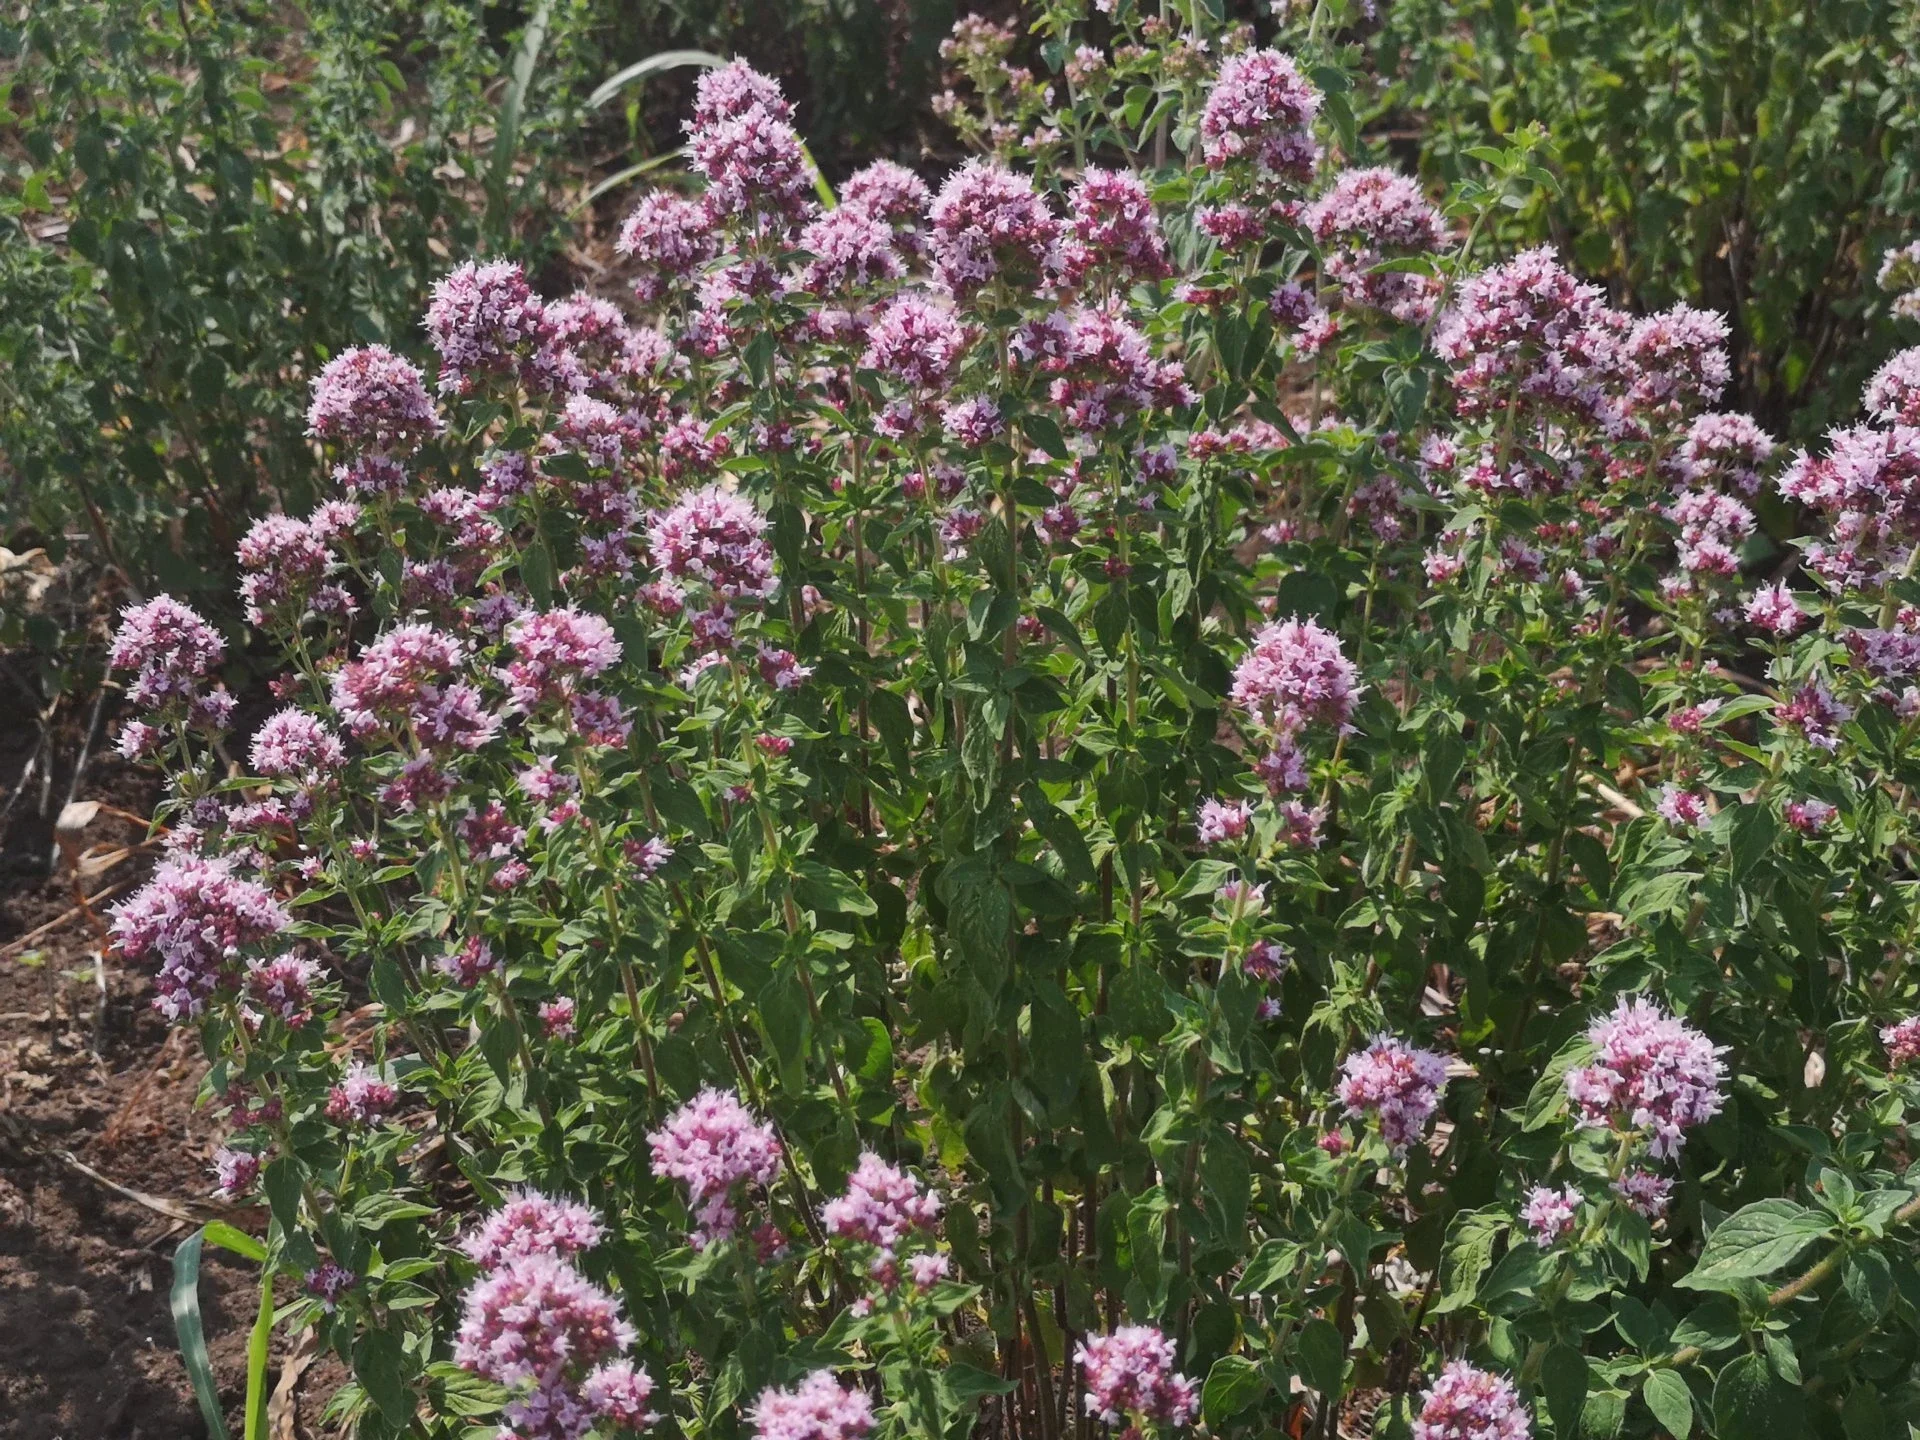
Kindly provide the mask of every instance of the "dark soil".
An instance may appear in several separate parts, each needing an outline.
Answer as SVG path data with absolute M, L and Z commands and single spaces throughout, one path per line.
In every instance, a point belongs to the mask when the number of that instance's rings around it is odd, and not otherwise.
M 57 717 L 50 751 L 56 758 L 45 815 L 37 776 L 9 810 L 0 833 L 0 1440 L 195 1440 L 208 1434 L 180 1359 L 169 1304 L 173 1250 L 202 1220 L 224 1213 L 210 1203 L 210 1157 L 220 1137 L 215 1120 L 194 1103 L 206 1067 L 191 1029 L 173 1029 L 150 1008 L 150 982 L 114 958 L 100 959 L 102 944 L 84 912 L 76 913 L 72 879 L 63 866 L 49 873 L 53 820 L 66 794 L 88 719 L 80 713 L 64 732 Z M 231 1433 L 240 1434 L 246 1335 L 257 1301 L 257 1269 L 208 1249 L 199 1284 L 207 1337 Z M 88 762 L 76 794 L 141 817 L 149 813 L 158 790 L 151 777 L 108 752 Z M 38 744 L 36 718 L 8 685 L 0 688 L 0 806 Z M 273 1440 L 320 1436 L 319 1416 L 341 1373 L 328 1361 L 306 1371 L 291 1412 L 279 1415 Z M 153 851 L 138 848 L 84 883 L 86 895 L 114 892 L 91 908 L 100 913 L 145 877 Z M 81 842 L 92 855 L 141 845 L 144 828 L 103 810 Z M 254 1213 L 225 1211 L 241 1228 L 262 1228 Z M 193 1221 L 163 1212 L 185 1209 Z

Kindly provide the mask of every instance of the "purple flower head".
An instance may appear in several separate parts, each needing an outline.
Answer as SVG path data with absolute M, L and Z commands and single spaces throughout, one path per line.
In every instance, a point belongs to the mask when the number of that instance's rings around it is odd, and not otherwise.
M 841 206 L 808 224 L 800 236 L 799 247 L 813 257 L 800 274 L 801 287 L 820 296 L 867 289 L 900 277 L 905 271 L 888 224 L 862 210 Z
M 289 954 L 266 960 L 253 960 L 247 967 L 247 990 L 250 998 L 291 1025 L 302 1024 L 307 1017 L 311 1001 L 311 988 L 321 972 L 318 963 L 304 956 Z
M 870 330 L 862 365 L 910 387 L 929 392 L 941 392 L 950 385 L 971 336 L 949 308 L 913 294 L 896 297 L 882 310 Z
M 567 1040 L 574 1038 L 577 1032 L 576 1025 L 577 1004 L 571 997 L 559 996 L 541 1005 L 538 1011 L 544 1034 L 548 1039 Z
M 1280 731 L 1295 732 L 1313 720 L 1344 727 L 1350 720 L 1362 691 L 1356 666 L 1344 656 L 1338 638 L 1315 621 L 1296 618 L 1266 624 L 1255 634 L 1253 647 L 1236 668 L 1230 695 L 1232 703 Z
M 697 1224 L 690 1239 L 697 1250 L 732 1233 L 738 1221 L 735 1193 L 742 1185 L 770 1185 L 778 1171 L 782 1150 L 771 1126 L 758 1121 L 733 1093 L 707 1088 L 669 1116 L 664 1126 L 648 1135 L 655 1172 L 683 1183 Z
M 435 963 L 437 969 L 464 988 L 474 988 L 488 975 L 500 971 L 502 967 L 487 941 L 479 935 L 471 935 L 460 946 L 441 955 Z
M 354 1062 L 345 1077 L 330 1090 L 325 1109 L 328 1118 L 342 1124 L 368 1125 L 376 1122 L 398 1105 L 399 1093 L 395 1086 L 362 1063 Z
M 1687 1130 L 1717 1114 L 1725 1101 L 1722 1092 L 1726 1071 L 1717 1048 L 1708 1038 L 1648 1000 L 1622 996 L 1611 1014 L 1593 1021 L 1587 1036 L 1598 1052 L 1594 1063 L 1568 1071 L 1565 1084 L 1583 1127 L 1609 1126 L 1648 1133 L 1650 1155 L 1659 1160 L 1679 1153 Z
M 1896 1068 L 1907 1066 L 1920 1059 L 1920 1016 L 1912 1016 L 1882 1028 L 1879 1033 L 1883 1046 L 1887 1049 L 1889 1066 Z
M 1202 801 L 1197 814 L 1196 827 L 1198 842 L 1204 846 L 1212 846 L 1239 840 L 1248 833 L 1252 819 L 1251 807 L 1243 800 L 1222 801 L 1210 798 Z
M 474 686 L 455 680 L 467 655 L 460 639 L 423 623 L 411 623 L 393 628 L 365 647 L 358 659 L 345 663 L 332 679 L 332 702 L 352 734 L 365 736 L 388 724 L 411 729 L 422 743 L 432 748 L 451 746 L 474 750 L 487 742 L 499 728 L 499 717 L 486 710 Z
M 931 193 L 925 182 L 915 173 L 892 161 L 880 160 L 870 164 L 850 176 L 840 190 L 841 208 L 856 211 L 887 224 L 894 233 L 896 245 L 905 253 L 916 256 L 924 250 L 923 230 L 931 200 Z
M 1387 312 L 1405 323 L 1421 324 L 1430 317 L 1440 289 L 1437 277 L 1405 272 L 1374 273 L 1375 267 L 1392 258 L 1433 252 L 1445 244 L 1446 228 L 1438 211 L 1429 203 L 1417 182 L 1385 167 L 1342 171 L 1330 191 L 1307 208 L 1303 219 L 1326 253 L 1326 272 L 1351 303 Z
M 716 485 L 682 493 L 667 510 L 654 512 L 647 522 L 647 535 L 653 559 L 666 576 L 679 583 L 701 582 L 722 600 L 764 599 L 777 589 L 772 548 L 766 539 L 767 518 L 744 496 Z
M 573 693 L 577 679 L 596 677 L 618 663 L 623 650 L 610 625 L 603 617 L 567 607 L 522 616 L 509 625 L 505 636 L 517 651 L 517 658 L 501 672 L 517 705 L 529 710 L 545 699 L 558 699 Z
M 930 247 L 936 279 L 956 297 L 966 299 L 984 286 L 1000 280 L 1021 290 L 1034 290 L 1057 268 L 1060 225 L 1030 180 L 989 159 L 973 159 L 964 164 L 946 180 L 932 206 Z
M 996 403 L 986 395 L 976 395 L 945 406 L 942 418 L 943 428 L 950 439 L 970 449 L 976 449 L 1005 434 L 1006 424 Z
M 161 863 L 148 883 L 112 912 L 111 931 L 119 953 L 131 962 L 157 965 L 155 1008 L 175 1020 L 199 1014 L 209 998 L 236 974 L 241 949 L 269 940 L 291 923 L 288 914 L 263 886 L 235 875 L 229 859 L 176 854 Z
M 634 1431 L 647 1429 L 661 1417 L 648 1407 L 655 1384 L 647 1371 L 624 1359 L 616 1359 L 601 1365 L 589 1373 L 580 1386 L 580 1395 L 597 1419 Z
M 466 262 L 434 284 L 424 323 L 441 362 L 438 384 L 443 393 L 466 394 L 488 377 L 516 377 L 536 381 L 541 373 L 537 360 L 553 339 L 553 324 L 542 301 L 532 292 L 517 261 Z
M 862 1389 L 841 1386 L 830 1371 L 818 1370 L 790 1390 L 769 1387 L 761 1392 L 751 1412 L 756 1440 L 857 1440 L 873 1429 L 874 1419 L 870 1399 Z
M 1065 275 L 1075 283 L 1097 273 L 1125 283 L 1163 279 L 1172 272 L 1155 210 L 1144 182 L 1135 173 L 1090 167 L 1084 171 L 1069 199 L 1069 231 L 1063 254 Z
M 346 763 L 345 747 L 339 737 L 317 717 L 290 706 L 269 717 L 256 732 L 250 745 L 250 759 L 256 774 L 271 778 L 297 777 L 310 782 L 328 777 Z
M 1670 826 L 1680 830 L 1698 829 L 1708 818 L 1707 798 L 1697 791 L 1687 790 L 1669 784 L 1663 786 L 1656 803 L 1656 811 Z
M 1626 425 L 1617 389 L 1628 318 L 1608 308 L 1600 288 L 1579 281 L 1561 265 L 1551 247 L 1538 247 L 1468 278 L 1435 330 L 1434 348 L 1452 364 L 1456 409 L 1466 419 L 1490 413 L 1515 392 L 1524 399 L 1614 431 Z
M 1832 823 L 1838 812 L 1835 806 L 1817 798 L 1809 797 L 1788 801 L 1783 808 L 1786 820 L 1793 829 L 1807 835 L 1813 835 L 1822 832 Z
M 115 670 L 134 672 L 134 679 L 127 689 L 130 701 L 144 708 L 156 708 L 170 702 L 188 703 L 200 695 L 201 684 L 225 658 L 225 644 L 216 629 L 192 608 L 164 594 L 143 604 L 126 606 L 110 647 L 109 664 Z
M 1463 1360 L 1449 1363 L 1422 1397 L 1420 1411 L 1413 1427 L 1414 1440 L 1528 1440 L 1531 1430 L 1527 1410 L 1512 1382 L 1503 1376 L 1476 1368 Z
M 1529 1192 L 1521 1218 L 1531 1232 L 1534 1242 L 1543 1249 L 1550 1248 L 1572 1232 L 1581 1198 L 1578 1191 L 1570 1186 L 1557 1189 L 1539 1185 Z
M 1695 483 L 1722 479 L 1747 496 L 1758 490 L 1762 470 L 1775 451 L 1775 442 L 1750 416 L 1735 412 L 1715 412 L 1701 415 L 1693 421 L 1675 457 L 1674 468 L 1685 479 Z
M 511 1257 L 481 1276 L 468 1292 L 456 1340 L 455 1362 L 465 1369 L 501 1385 L 518 1386 L 532 1382 L 540 1391 L 563 1389 L 571 1371 L 580 1374 L 631 1345 L 637 1336 L 621 1315 L 619 1303 L 580 1273 L 569 1261 L 552 1252 Z
M 1873 418 L 1885 424 L 1920 425 L 1920 347 L 1912 347 L 1896 353 L 1870 379 L 1864 393 L 1865 408 Z
M 1625 353 L 1631 373 L 1630 400 L 1636 407 L 1685 408 L 1715 400 L 1730 381 L 1730 364 L 1725 347 L 1729 332 L 1725 317 L 1681 303 L 1635 323 L 1627 339 Z
M 603 1227 L 590 1208 L 572 1201 L 552 1199 L 530 1188 L 512 1192 L 500 1208 L 488 1215 L 479 1228 L 460 1243 L 461 1250 L 485 1271 L 493 1271 L 512 1261 L 539 1255 L 569 1257 L 595 1247 L 605 1235 Z
M 1083 1402 L 1087 1413 L 1107 1423 L 1187 1425 L 1198 1411 L 1198 1390 L 1193 1380 L 1177 1371 L 1173 1341 L 1152 1326 L 1122 1326 L 1111 1334 L 1090 1336 L 1076 1348 L 1086 1387 Z
M 317 439 L 386 455 L 406 454 L 440 433 L 442 426 L 419 369 L 381 344 L 348 349 L 326 364 L 314 381 L 308 416 L 308 433 Z
M 684 282 L 718 252 L 711 218 L 705 207 L 672 192 L 656 190 L 643 198 L 622 224 L 615 246 L 617 254 L 635 261 L 641 269 L 632 286 L 637 297 L 646 302 L 658 301 L 678 283 Z
M 918 1180 L 906 1171 L 891 1166 L 870 1150 L 864 1153 L 848 1182 L 848 1193 L 828 1202 L 821 1211 L 821 1223 L 830 1236 L 862 1242 L 891 1253 L 913 1231 L 932 1231 L 943 1207 L 940 1197 L 925 1191 Z
M 757 109 L 782 120 L 791 120 L 792 112 L 777 80 L 755 69 L 744 59 L 735 59 L 726 65 L 703 72 L 697 80 L 695 101 L 691 122 L 692 126 L 713 126 L 738 118 Z
M 1665 1217 L 1670 1201 L 1674 1182 L 1644 1169 L 1635 1168 L 1627 1171 L 1614 1181 L 1611 1188 L 1623 1199 L 1630 1208 L 1651 1221 Z
M 1791 591 L 1782 580 L 1756 589 L 1744 606 L 1746 622 L 1768 634 L 1783 638 L 1793 636 L 1810 618 L 1799 607 Z
M 333 1313 L 341 1296 L 356 1284 L 358 1278 L 353 1271 L 327 1258 L 316 1268 L 305 1272 L 303 1287 L 307 1294 L 320 1301 L 323 1311 Z
M 1416 1048 L 1386 1033 L 1374 1036 L 1365 1050 L 1347 1056 L 1335 1092 L 1348 1118 L 1377 1115 L 1383 1139 L 1397 1155 L 1422 1134 L 1446 1080 L 1446 1063 L 1438 1054 Z
M 1301 183 L 1309 178 L 1320 153 L 1310 128 L 1323 100 L 1319 91 L 1303 76 L 1292 57 L 1269 48 L 1233 55 L 1224 62 L 1203 109 L 1200 124 L 1202 156 L 1208 167 L 1218 170 L 1241 164 L 1249 165 L 1257 182 Z
M 262 1160 L 258 1154 L 223 1147 L 215 1151 L 213 1169 L 216 1180 L 215 1194 L 222 1198 L 237 1199 L 253 1186 L 261 1170 Z
M 809 206 L 814 173 L 791 121 L 791 109 L 775 81 L 738 60 L 701 76 L 693 117 L 688 123 L 689 153 L 694 167 L 707 181 L 706 207 L 717 220 L 759 215 L 785 224 L 798 218 Z

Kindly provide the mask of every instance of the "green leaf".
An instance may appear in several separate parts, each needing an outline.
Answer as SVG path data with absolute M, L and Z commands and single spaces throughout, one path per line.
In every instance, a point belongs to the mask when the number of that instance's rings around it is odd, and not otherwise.
M 1442 1255 L 1440 1275 L 1440 1297 L 1430 1309 L 1435 1316 L 1464 1308 L 1474 1300 L 1480 1279 L 1489 1267 L 1499 1238 L 1511 1222 L 1500 1207 L 1488 1207 L 1479 1210 L 1458 1212 L 1449 1224 L 1446 1245 Z
M 1202 1410 L 1206 1425 L 1215 1429 L 1228 1419 L 1253 1405 L 1267 1389 L 1267 1382 L 1257 1365 L 1240 1355 L 1226 1355 L 1215 1361 L 1208 1373 L 1202 1392 Z
M 878 913 L 877 905 L 863 885 L 853 877 L 812 860 L 802 860 L 797 864 L 799 898 L 811 908 L 872 917 Z
M 182 1242 L 174 1254 L 170 1305 L 184 1365 L 209 1435 L 215 1440 L 229 1440 L 208 1350 L 198 1290 L 204 1231 L 197 1231 Z
M 1324 1318 L 1316 1318 L 1303 1327 L 1297 1342 L 1296 1359 L 1301 1377 L 1309 1387 L 1327 1396 L 1337 1396 L 1341 1391 L 1344 1378 L 1346 1343 L 1338 1327 Z
M 1680 1286 L 1697 1289 L 1723 1289 L 1732 1281 L 1763 1277 L 1793 1261 L 1808 1245 L 1833 1232 L 1830 1219 L 1782 1197 L 1751 1203 L 1727 1218 L 1712 1232 L 1694 1270 L 1677 1282 Z
M 1797 1432 L 1803 1408 L 1798 1390 L 1778 1383 L 1764 1357 L 1748 1353 L 1737 1357 L 1722 1368 L 1714 1386 L 1713 1407 L 1716 1440 L 1771 1440 Z
M 268 1372 L 274 1313 L 273 1288 L 273 1271 L 265 1270 L 262 1276 L 260 1300 L 255 1323 L 250 1334 L 247 1355 L 247 1381 L 244 1429 L 245 1440 L 265 1440 L 267 1433 L 267 1408 L 269 1397 Z
M 202 1234 L 206 1242 L 214 1245 L 257 1263 L 264 1263 L 267 1256 L 266 1246 L 256 1238 L 224 1222 L 214 1221 L 203 1227 Z
M 1675 1440 L 1685 1440 L 1693 1424 L 1693 1409 L 1691 1393 L 1684 1379 L 1673 1370 L 1654 1370 L 1647 1375 L 1642 1390 L 1642 1396 L 1657 1422 Z
M 1557 1440 L 1575 1440 L 1579 1432 L 1580 1418 L 1587 1398 L 1588 1370 L 1586 1359 L 1578 1349 L 1564 1343 L 1553 1346 L 1546 1354 L 1542 1369 L 1542 1387 Z
M 1726 1348 L 1738 1342 L 1742 1333 L 1738 1310 L 1731 1300 L 1717 1297 L 1704 1303 L 1685 1317 L 1675 1329 L 1670 1341 L 1676 1349 L 1694 1347 L 1708 1354 Z

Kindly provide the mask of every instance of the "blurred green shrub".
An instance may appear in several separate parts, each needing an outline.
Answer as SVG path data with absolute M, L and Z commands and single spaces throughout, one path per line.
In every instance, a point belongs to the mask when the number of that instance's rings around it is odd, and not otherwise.
M 1418 139 L 1422 169 L 1449 182 L 1475 172 L 1468 148 L 1536 121 L 1551 134 L 1564 187 L 1511 216 L 1502 243 L 1550 240 L 1631 308 L 1658 308 L 1680 297 L 1727 312 L 1734 326 L 1735 403 L 1778 432 L 1805 438 L 1841 418 L 1828 408 L 1832 397 L 1852 397 L 1876 360 L 1901 341 L 1873 279 L 1885 251 L 1920 231 L 1920 80 L 1913 61 L 1920 9 L 1891 0 L 1549 0 L 1391 0 L 1376 42 L 1391 127 Z
M 556 247 L 563 210 L 549 202 L 552 184 L 579 131 L 579 97 L 605 64 L 592 45 L 588 0 L 560 0 L 540 8 L 542 36 L 492 207 L 486 203 L 500 117 L 528 20 L 445 0 L 310 0 L 303 6 L 175 0 L 36 0 L 0 21 L 0 512 L 7 537 L 46 545 L 59 559 L 78 535 L 135 587 L 230 592 L 232 543 L 249 512 L 305 500 L 315 480 L 315 457 L 304 438 L 307 377 L 339 344 L 386 339 L 406 348 L 426 290 L 451 255 L 496 250 L 536 262 Z M 55 642 L 12 616 L 0 643 Z

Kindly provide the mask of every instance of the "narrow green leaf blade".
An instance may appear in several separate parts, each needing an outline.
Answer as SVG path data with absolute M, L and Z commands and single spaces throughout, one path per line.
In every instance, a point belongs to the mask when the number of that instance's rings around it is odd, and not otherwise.
M 185 1369 L 212 1440 L 229 1440 L 206 1342 L 198 1288 L 205 1233 L 198 1230 L 181 1243 L 174 1255 L 170 1307 Z

